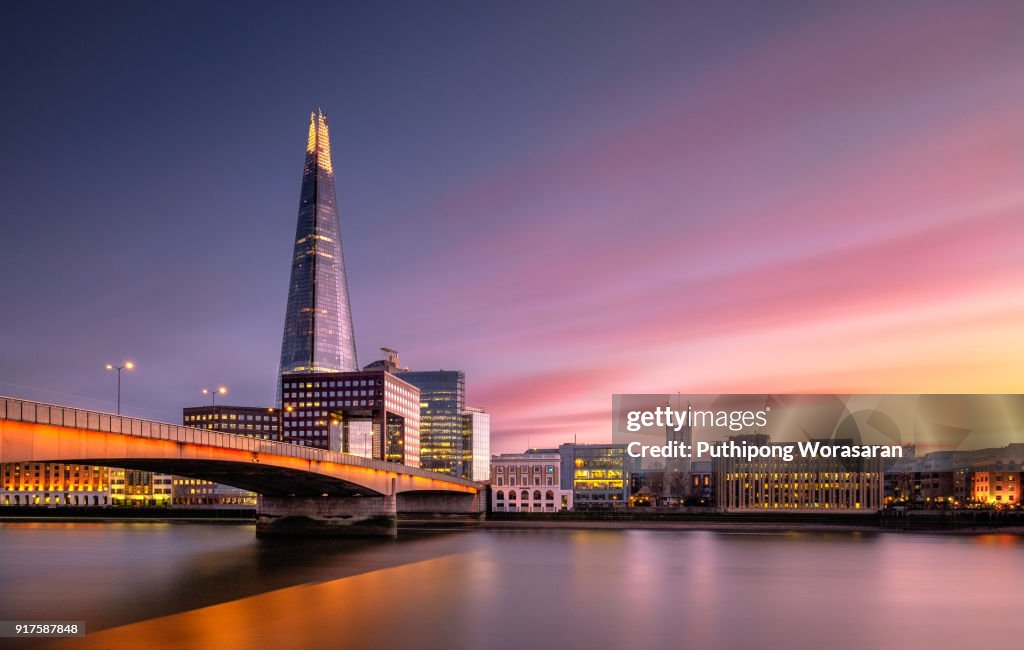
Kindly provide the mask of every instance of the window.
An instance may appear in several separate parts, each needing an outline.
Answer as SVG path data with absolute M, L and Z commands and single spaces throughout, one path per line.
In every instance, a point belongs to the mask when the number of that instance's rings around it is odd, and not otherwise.
M 504 501 L 505 496 L 503 491 L 498 491 L 496 497 L 498 501 Z

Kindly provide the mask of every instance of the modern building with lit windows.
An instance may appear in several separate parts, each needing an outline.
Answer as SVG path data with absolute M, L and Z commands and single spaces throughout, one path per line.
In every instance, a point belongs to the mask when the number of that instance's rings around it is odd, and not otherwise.
M 416 387 L 386 370 L 352 372 L 294 374 L 282 376 L 281 392 L 283 401 L 282 436 L 284 442 L 361 455 L 400 463 L 414 467 L 420 467 L 420 393 Z
M 1 469 L 3 482 L 0 486 L 0 506 L 39 506 L 43 507 L 74 506 L 102 507 L 111 505 L 110 474 L 113 470 L 104 467 L 78 464 L 25 462 L 4 464 Z
M 281 439 L 281 421 L 279 409 L 271 407 L 256 407 L 218 405 L 210 406 L 187 407 L 183 409 L 183 425 L 191 427 L 200 428 L 276 441 Z
M 573 509 L 573 490 L 561 487 L 562 466 L 561 457 L 558 449 L 533 449 L 520 454 L 504 454 L 490 457 L 491 486 L 491 511 L 496 512 L 551 512 Z
M 281 351 L 279 376 L 283 377 L 296 374 L 348 372 L 358 370 L 354 332 L 336 196 L 327 119 L 321 111 L 311 113 L 303 172 Z
M 420 468 L 477 481 L 487 481 L 490 455 L 490 417 L 483 409 L 465 406 L 465 372 L 452 370 L 414 371 L 401 367 L 397 350 L 381 347 L 384 357 L 364 367 L 364 371 L 388 371 L 418 388 L 420 392 Z
M 255 407 L 224 405 L 209 405 L 183 408 L 183 425 L 275 441 L 281 440 L 281 415 L 279 409 L 272 407 Z M 256 507 L 257 493 L 204 480 L 182 477 L 173 477 L 172 504 L 178 506 L 222 508 Z
M 173 479 L 171 475 L 145 471 L 115 468 L 111 468 L 109 472 L 110 478 L 110 504 L 116 506 L 138 507 L 155 506 L 168 506 L 172 504 Z
M 394 374 L 419 389 L 420 397 L 420 466 L 425 469 L 467 478 L 471 476 L 471 462 L 467 464 L 467 457 L 471 457 L 471 449 L 467 454 L 464 422 L 465 410 L 465 374 L 460 371 L 439 370 L 435 371 L 410 371 L 394 370 Z
M 790 462 L 779 456 L 760 458 L 748 461 L 743 458 L 713 458 L 716 506 L 731 511 L 757 510 L 877 510 L 883 507 L 884 479 L 882 458 L 812 458 L 797 455 Z M 785 443 L 771 443 L 766 436 L 757 444 L 778 445 Z M 850 444 L 849 440 L 831 440 L 835 444 Z M 737 436 L 732 439 L 739 440 L 744 436 Z
M 626 444 L 586 444 L 566 443 L 558 448 L 562 468 L 561 481 L 562 488 L 573 492 L 574 509 L 607 509 L 629 507 L 631 459 L 626 452 Z

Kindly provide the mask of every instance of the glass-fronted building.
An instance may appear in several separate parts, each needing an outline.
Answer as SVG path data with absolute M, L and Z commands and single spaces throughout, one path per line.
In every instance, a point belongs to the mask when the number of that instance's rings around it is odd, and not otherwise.
M 465 466 L 469 467 L 469 475 L 462 477 L 477 481 L 487 481 L 490 477 L 490 415 L 482 409 L 474 407 L 467 407 L 464 416 L 464 442 Z
M 420 467 L 420 394 L 415 386 L 384 370 L 364 371 L 357 372 L 293 374 L 281 378 L 281 392 L 283 401 L 282 424 L 282 438 L 284 442 L 365 456 L 368 448 L 374 458 Z
M 582 444 L 568 443 L 560 446 L 559 451 L 562 469 L 561 474 L 562 488 L 573 490 L 573 508 L 578 509 L 600 509 L 628 507 L 630 487 L 630 458 L 626 452 L 626 444 Z
M 467 461 L 467 456 L 472 457 L 471 446 L 467 451 L 464 421 L 465 415 L 465 374 L 460 371 L 439 370 L 435 371 L 396 371 L 395 375 L 419 388 L 420 424 L 420 466 L 424 469 L 466 478 L 471 478 L 472 463 Z
M 320 111 L 311 114 L 304 167 L 280 360 L 280 376 L 302 373 L 354 371 L 358 370 L 354 332 L 343 253 L 340 224 L 337 207 L 327 119 Z

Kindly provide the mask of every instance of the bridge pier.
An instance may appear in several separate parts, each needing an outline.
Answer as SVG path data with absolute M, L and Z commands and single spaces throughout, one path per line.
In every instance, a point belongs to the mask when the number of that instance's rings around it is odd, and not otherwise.
M 348 537 L 397 537 L 397 521 L 396 498 L 394 494 L 377 496 L 347 496 L 295 497 L 260 496 L 258 500 L 256 530 L 257 536 L 298 535 Z
M 400 519 L 407 524 L 434 526 L 462 526 L 479 524 L 484 518 L 485 508 L 484 491 L 481 490 L 474 494 L 465 493 L 403 492 L 398 494 L 397 507 Z

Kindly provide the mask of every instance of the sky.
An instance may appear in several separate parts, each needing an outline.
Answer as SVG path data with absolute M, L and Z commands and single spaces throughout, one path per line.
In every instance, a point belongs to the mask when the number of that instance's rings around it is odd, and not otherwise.
M 826 392 L 1024 392 L 1024 6 L 1019 3 L 576 2 L 222 3 L 5 2 L 0 12 L 0 394 L 113 411 L 114 378 L 103 365 L 131 358 L 138 368 L 123 377 L 123 413 L 177 423 L 183 405 L 204 404 L 203 387 L 228 386 L 230 404 L 273 404 L 309 111 L 321 106 L 330 122 L 338 198 L 360 364 L 376 360 L 380 346 L 397 348 L 406 367 L 465 370 L 468 402 L 492 413 L 492 452 L 610 438 L 613 393 Z

